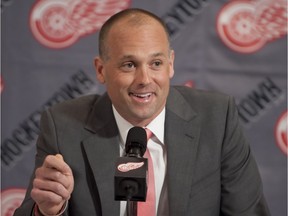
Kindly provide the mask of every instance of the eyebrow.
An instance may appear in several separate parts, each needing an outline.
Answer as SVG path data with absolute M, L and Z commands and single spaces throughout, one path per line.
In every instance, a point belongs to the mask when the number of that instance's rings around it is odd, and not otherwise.
M 120 62 L 121 61 L 128 59 L 132 59 L 135 58 L 135 55 L 124 55 L 124 56 L 120 58 Z M 161 56 L 165 57 L 165 54 L 161 52 L 157 52 L 159 53 L 154 53 L 149 56 L 150 57 L 154 58 L 155 57 L 161 57 Z
M 161 56 L 165 57 L 165 54 L 161 52 L 157 53 L 155 53 L 150 56 L 153 57 L 157 57 Z

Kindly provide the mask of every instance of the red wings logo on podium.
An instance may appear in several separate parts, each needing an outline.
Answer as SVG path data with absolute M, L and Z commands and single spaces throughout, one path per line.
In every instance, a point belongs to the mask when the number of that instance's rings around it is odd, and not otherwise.
M 226 4 L 219 13 L 217 20 L 217 31 L 222 41 L 232 50 L 242 53 L 250 53 L 258 51 L 261 48 L 268 42 L 279 38 L 287 34 L 287 0 L 235 0 Z
M 118 167 L 117 167 L 119 171 L 124 172 L 126 172 L 137 169 L 143 166 L 144 164 L 144 162 L 137 162 L 139 163 L 134 162 L 131 162 L 127 163 L 118 165 Z
M 130 0 L 119 1 L 117 0 L 38 0 L 33 7 L 30 16 L 30 26 L 33 34 L 38 41 L 45 46 L 51 48 L 64 48 L 69 46 L 76 42 L 81 37 L 99 30 L 102 25 L 109 17 L 118 12 L 129 7 Z

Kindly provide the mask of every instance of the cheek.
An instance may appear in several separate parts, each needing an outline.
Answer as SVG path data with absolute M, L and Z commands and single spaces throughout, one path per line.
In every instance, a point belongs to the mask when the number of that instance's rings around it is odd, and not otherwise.
M 132 82 L 130 77 L 129 76 L 117 75 L 113 75 L 108 78 L 109 81 L 105 82 L 107 83 L 107 87 L 110 88 L 111 91 L 114 91 L 115 94 L 120 94 L 120 93 L 123 89 L 127 89 L 130 86 L 131 82 Z
M 171 78 L 170 72 L 166 72 L 168 71 L 164 72 L 160 75 L 160 73 L 156 78 L 156 82 L 157 82 L 159 86 L 164 87 L 169 86 L 170 82 L 170 78 Z

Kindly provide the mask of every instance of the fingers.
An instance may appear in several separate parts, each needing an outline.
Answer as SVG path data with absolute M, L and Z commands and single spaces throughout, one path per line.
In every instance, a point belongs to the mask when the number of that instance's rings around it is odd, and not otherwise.
M 47 180 L 39 179 L 36 178 L 33 182 L 33 187 L 38 190 L 42 191 L 53 192 L 56 196 L 53 198 L 59 201 L 58 198 L 58 197 L 62 199 L 67 200 L 70 198 L 70 191 L 64 185 L 60 183 L 55 181 L 51 181 Z
M 73 179 L 73 175 L 71 170 L 69 166 L 65 163 L 62 157 L 63 156 L 56 156 L 50 155 L 45 158 L 45 159 L 42 166 L 37 169 L 36 170 L 35 175 L 35 179 L 40 179 L 50 181 L 54 181 L 60 184 L 62 184 L 68 190 L 71 185 L 71 179 Z
M 45 159 L 41 167 L 37 168 L 35 172 L 35 177 L 33 183 L 33 188 L 31 192 L 31 196 L 42 210 L 43 208 L 45 212 L 50 209 L 50 210 L 55 208 L 59 210 L 65 201 L 69 199 L 73 190 L 74 184 L 74 180 L 71 168 L 64 162 L 62 155 L 59 154 L 55 155 L 48 155 Z
M 31 196 L 38 205 L 41 206 L 41 204 L 45 203 L 49 203 L 49 205 L 57 205 L 64 201 L 62 197 L 55 193 L 51 191 L 43 190 L 37 188 L 33 188 L 31 192 Z
M 49 191 L 45 191 L 37 189 L 34 188 L 31 192 L 31 196 L 37 204 L 37 208 L 40 210 L 43 215 L 58 215 L 59 211 L 63 208 L 64 203 L 68 201 L 63 200 L 62 197 L 61 197 L 54 193 Z

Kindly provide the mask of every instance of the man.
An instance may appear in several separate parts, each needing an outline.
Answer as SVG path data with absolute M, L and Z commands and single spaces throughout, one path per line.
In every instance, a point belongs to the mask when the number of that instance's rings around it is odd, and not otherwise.
M 174 216 L 188 215 L 205 216 L 235 216 L 265 216 L 269 214 L 263 194 L 260 176 L 249 147 L 243 136 L 238 120 L 235 104 L 230 97 L 219 94 L 189 89 L 184 87 L 169 87 L 170 81 L 174 74 L 173 64 L 174 60 L 174 51 L 170 49 L 169 37 L 164 25 L 160 19 L 147 11 L 136 9 L 127 9 L 113 16 L 102 27 L 99 38 L 99 56 L 95 60 L 97 79 L 107 87 L 107 93 L 101 96 L 87 96 L 57 105 L 44 112 L 41 122 L 41 132 L 37 143 L 36 170 L 22 206 L 16 211 L 15 215 L 52 215 L 87 216 L 100 215 L 109 216 L 125 214 L 125 202 L 114 201 L 113 179 L 116 159 L 122 154 L 128 130 L 134 126 L 148 128 L 154 133 L 154 138 L 148 142 L 148 149 L 151 153 L 154 167 L 155 181 L 156 207 L 157 215 Z

